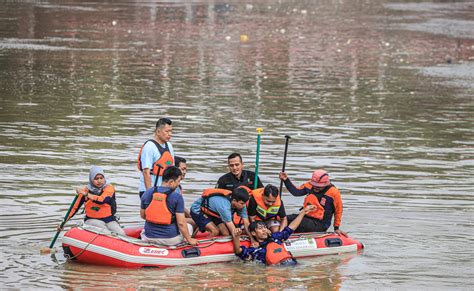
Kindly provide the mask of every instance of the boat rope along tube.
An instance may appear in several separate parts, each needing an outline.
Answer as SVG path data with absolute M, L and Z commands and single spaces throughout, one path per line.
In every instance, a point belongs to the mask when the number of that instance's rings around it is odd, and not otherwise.
M 164 247 L 168 249 L 179 249 L 184 248 L 190 246 L 187 242 L 183 242 L 177 245 L 171 246 L 163 245 L 152 242 L 147 241 L 143 241 L 139 239 L 121 235 L 119 235 L 113 232 L 103 232 L 99 229 L 93 226 L 83 225 L 84 226 L 79 226 L 79 228 L 96 234 L 110 237 L 122 240 L 123 241 L 137 245 L 143 246 L 160 247 Z M 231 236 L 226 236 L 224 237 L 217 237 L 206 239 L 199 240 L 199 244 L 204 244 L 196 246 L 194 247 L 201 248 L 205 248 L 210 246 L 216 243 L 225 243 L 233 240 Z M 245 237 L 241 237 L 241 241 L 249 241 L 249 237 L 243 236 Z
M 97 238 L 102 234 L 100 233 L 96 233 L 96 234 L 93 238 L 93 239 L 89 241 L 86 245 L 78 254 L 71 257 L 70 258 L 66 252 L 64 255 L 66 257 L 68 258 L 66 259 L 72 260 L 78 257 L 83 254 L 96 238 Z

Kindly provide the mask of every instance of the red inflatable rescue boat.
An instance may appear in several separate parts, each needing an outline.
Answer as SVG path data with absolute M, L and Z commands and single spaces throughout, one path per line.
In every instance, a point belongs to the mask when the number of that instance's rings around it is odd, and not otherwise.
M 131 268 L 156 267 L 160 268 L 187 265 L 194 265 L 232 261 L 237 258 L 233 252 L 233 246 L 231 237 L 218 237 L 206 239 L 200 239 L 199 245 L 193 247 L 186 244 L 174 247 L 161 246 L 140 240 L 139 235 L 143 227 L 125 228 L 126 236 L 122 236 L 94 227 L 84 225 L 69 230 L 63 237 L 62 244 L 65 256 L 71 261 L 76 261 L 81 263 Z M 333 233 L 301 233 L 292 235 L 285 243 L 285 248 L 297 258 L 355 252 L 362 249 L 363 244 L 354 239 Z M 245 239 L 240 242 L 247 247 L 250 242 Z

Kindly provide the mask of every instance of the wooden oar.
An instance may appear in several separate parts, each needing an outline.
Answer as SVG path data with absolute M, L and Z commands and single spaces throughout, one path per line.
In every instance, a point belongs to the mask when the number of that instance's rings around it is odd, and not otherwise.
M 74 206 L 79 196 L 80 195 L 75 195 L 75 196 L 65 216 L 64 217 L 63 221 L 61 224 L 54 237 L 50 244 L 49 248 L 42 248 L 40 251 L 41 254 L 46 254 L 51 253 L 55 251 L 53 248 L 56 241 L 62 229 L 68 220 L 68 217 Z

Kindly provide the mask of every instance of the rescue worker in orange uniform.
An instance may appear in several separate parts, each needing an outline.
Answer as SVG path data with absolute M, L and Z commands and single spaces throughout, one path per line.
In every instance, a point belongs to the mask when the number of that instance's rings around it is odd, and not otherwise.
M 300 212 L 290 224 L 281 231 L 272 234 L 263 221 L 255 221 L 250 224 L 249 229 L 251 235 L 258 244 L 258 247 L 251 246 L 249 247 L 241 246 L 240 239 L 241 230 L 237 228 L 233 237 L 233 243 L 234 253 L 240 258 L 245 261 L 256 261 L 268 265 L 294 265 L 297 263 L 295 258 L 284 248 L 284 243 L 299 225 L 306 214 L 313 210 L 314 206 L 308 205 L 302 210 Z
M 79 196 L 74 205 L 67 219 L 68 220 L 75 215 L 83 204 L 85 205 L 85 213 L 84 224 L 90 225 L 109 230 L 118 234 L 125 235 L 124 231 L 120 226 L 115 215 L 117 206 L 116 205 L 115 191 L 114 186 L 107 181 L 103 169 L 97 166 L 93 166 L 90 170 L 89 175 L 89 184 L 86 186 L 77 188 L 76 192 Z
M 140 214 L 142 218 L 146 220 L 143 232 L 141 233 L 142 240 L 154 242 L 164 245 L 177 245 L 186 240 L 190 245 L 197 245 L 198 241 L 191 237 L 193 230 L 192 226 L 187 223 L 184 212 L 184 200 L 182 195 L 177 191 L 182 177 L 182 173 L 179 168 L 172 166 L 166 169 L 163 174 L 162 186 L 155 186 L 146 191 L 141 198 L 141 207 Z
M 268 183 L 264 188 L 259 188 L 251 191 L 251 196 L 250 196 L 247 208 L 250 222 L 258 220 L 262 220 L 272 232 L 282 231 L 288 224 L 285 208 L 277 187 Z
M 324 232 L 330 227 L 333 216 L 334 216 L 334 230 L 336 233 L 345 235 L 345 233 L 339 229 L 341 222 L 343 207 L 341 196 L 339 190 L 331 183 L 330 178 L 327 172 L 321 169 L 314 171 L 310 180 L 299 187 L 295 187 L 285 172 L 280 172 L 279 176 L 281 180 L 283 180 L 286 187 L 293 196 L 306 196 L 304 202 L 304 206 L 310 205 L 314 205 L 315 209 L 307 214 L 306 214 L 298 228 L 297 227 L 296 232 Z M 288 216 L 289 223 L 296 218 L 295 214 Z
M 137 167 L 140 172 L 140 180 L 139 193 L 140 198 L 146 190 L 150 189 L 153 185 L 160 186 L 162 182 L 162 176 L 165 169 L 170 166 L 174 166 L 174 151 L 170 140 L 172 136 L 172 121 L 167 118 L 161 118 L 157 121 L 153 138 L 146 141 L 142 146 L 138 155 L 137 162 Z

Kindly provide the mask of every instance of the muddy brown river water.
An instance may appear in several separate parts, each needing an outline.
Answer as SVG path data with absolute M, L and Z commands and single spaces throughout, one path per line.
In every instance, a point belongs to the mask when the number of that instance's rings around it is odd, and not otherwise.
M 169 289 L 209 288 L 314 289 L 472 289 L 474 272 L 474 33 L 474 4 L 470 1 L 286 1 L 98 1 L 0 1 L 0 289 L 152 288 Z M 226 158 L 233 150 L 242 153 L 247 170 L 255 167 L 256 127 L 263 127 L 259 173 L 264 183 L 280 184 L 277 175 L 282 165 L 285 134 L 291 135 L 286 169 L 296 183 L 305 183 L 313 169 L 325 168 L 342 193 L 344 208 L 341 228 L 366 245 L 364 253 L 303 259 L 295 268 L 268 268 L 252 264 L 233 263 L 160 269 L 129 270 L 67 263 L 62 254 L 40 255 L 39 250 L 49 244 L 73 197 L 74 187 L 86 183 L 90 166 L 101 165 L 117 189 L 118 215 L 123 226 L 143 223 L 139 215 L 138 178 L 135 163 L 140 145 L 152 134 L 154 123 L 162 115 L 174 120 L 174 134 L 172 140 L 176 153 L 188 159 L 188 174 L 183 183 L 188 208 L 204 188 L 213 187 L 219 176 L 226 172 Z M 296 212 L 303 200 L 283 192 L 287 212 Z M 79 214 L 67 227 L 83 219 Z

